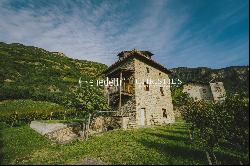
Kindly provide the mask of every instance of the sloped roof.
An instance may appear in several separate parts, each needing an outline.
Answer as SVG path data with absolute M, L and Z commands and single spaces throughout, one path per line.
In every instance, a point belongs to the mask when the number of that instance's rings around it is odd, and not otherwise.
M 155 55 L 149 51 L 144 51 L 133 49 L 135 50 L 128 51 L 124 51 L 120 52 L 117 56 L 121 57 L 122 56 L 127 53 L 128 54 L 139 54 L 151 57 L 151 56 Z
M 108 73 L 113 69 L 123 64 L 129 60 L 135 58 L 140 60 L 158 69 L 163 72 L 168 73 L 166 74 L 171 74 L 171 71 L 166 68 L 162 65 L 151 59 L 144 56 L 140 54 L 130 54 L 132 55 L 128 56 L 125 58 L 121 60 L 119 60 L 113 64 L 107 69 L 103 72 L 103 74 L 107 74 Z

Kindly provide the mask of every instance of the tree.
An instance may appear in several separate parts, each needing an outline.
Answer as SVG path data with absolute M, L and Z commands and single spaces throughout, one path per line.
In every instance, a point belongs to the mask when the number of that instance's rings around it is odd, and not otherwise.
M 183 88 L 181 87 L 171 87 L 171 93 L 173 104 L 173 105 L 177 107 L 182 107 L 180 106 L 186 105 L 186 104 L 190 99 L 189 95 L 188 94 L 183 92 Z
M 91 120 L 100 114 L 99 111 L 108 110 L 109 110 L 109 107 L 103 95 L 102 91 L 99 87 L 88 85 L 81 85 L 83 86 L 76 88 L 78 89 L 74 91 L 71 96 L 70 99 L 68 99 L 67 105 L 71 107 L 74 107 L 79 114 L 81 114 L 81 116 L 83 119 L 83 132 L 86 139 L 88 138 L 89 128 L 89 126 L 91 122 Z

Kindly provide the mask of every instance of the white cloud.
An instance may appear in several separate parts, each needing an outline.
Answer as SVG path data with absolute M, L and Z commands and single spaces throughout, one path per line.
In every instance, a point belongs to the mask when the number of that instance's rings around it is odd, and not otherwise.
M 122 1 L 115 3 L 108 1 L 102 1 L 99 5 L 91 3 L 94 1 L 81 1 L 77 3 L 73 3 L 73 1 L 62 1 L 57 5 L 45 5 L 46 7 L 37 9 L 35 4 L 30 3 L 29 7 L 25 7 L 17 9 L 8 5 L 8 1 L 1 1 L 0 6 L 0 40 L 7 42 L 19 42 L 24 44 L 37 46 L 52 51 L 60 51 L 73 58 L 96 61 L 110 65 L 116 60 L 116 54 L 121 51 L 135 48 L 149 50 L 156 54 L 155 58 L 165 65 L 170 66 L 209 66 L 211 58 L 203 58 L 203 60 L 197 61 L 197 57 L 211 56 L 218 53 L 220 59 L 227 53 L 231 55 L 243 49 L 242 43 L 237 43 L 231 51 L 224 45 L 227 43 L 213 43 L 212 38 L 204 39 L 203 34 L 211 31 L 212 26 L 216 26 L 216 19 L 214 24 L 205 27 L 194 33 L 192 29 L 184 31 L 182 36 L 177 35 L 191 18 L 190 14 L 185 6 L 179 8 L 175 10 L 172 9 L 168 1 L 158 1 L 151 1 L 140 7 L 137 12 L 137 17 L 133 16 L 130 12 L 129 8 L 125 8 L 125 6 L 133 7 L 132 2 Z M 227 62 L 231 65 L 238 58 L 232 55 Z M 218 18 L 225 19 L 235 14 L 233 12 Z M 219 62 L 215 65 L 220 66 L 225 65 L 225 62 Z M 243 55 L 246 53 L 241 51 Z

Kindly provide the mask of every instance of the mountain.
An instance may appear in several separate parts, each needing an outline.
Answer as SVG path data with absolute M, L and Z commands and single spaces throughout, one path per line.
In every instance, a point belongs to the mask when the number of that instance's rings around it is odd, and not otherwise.
M 103 64 L 84 60 L 80 60 L 74 59 L 68 57 L 62 53 L 56 52 L 50 52 L 43 49 L 31 46 L 26 46 L 22 44 L 17 43 L 7 44 L 0 41 L 0 100 L 7 99 L 29 98 L 33 99 L 42 100 L 60 100 L 60 98 L 56 98 L 71 92 L 78 84 L 78 81 L 81 76 L 81 80 L 91 80 L 95 79 L 99 77 L 98 75 L 108 67 Z
M 234 93 L 242 91 L 247 93 L 248 95 L 249 85 L 249 66 L 230 66 L 232 67 L 228 67 L 220 69 L 214 69 L 203 67 L 194 68 L 180 67 L 171 69 L 172 73 L 173 73 L 173 77 L 179 78 L 182 82 L 190 82 L 188 81 L 197 82 L 203 82 L 208 83 L 210 80 L 219 81 L 223 82 L 226 90 L 228 92 Z
M 56 52 L 50 52 L 43 49 L 31 46 L 27 46 L 17 43 L 7 44 L 0 41 L 0 100 L 11 99 L 23 99 L 27 98 L 30 99 L 50 101 L 58 103 L 62 102 L 62 97 L 71 93 L 77 87 L 80 76 L 82 80 L 94 80 L 100 78 L 100 74 L 108 67 L 105 65 L 100 63 L 83 60 L 72 59 L 62 53 Z M 214 78 L 218 81 L 222 81 L 227 91 L 235 92 L 242 91 L 248 92 L 249 86 L 249 66 L 235 66 L 221 69 L 212 69 L 203 67 L 197 68 L 192 68 L 180 67 L 171 69 L 173 76 L 178 77 L 183 82 L 193 81 L 204 82 L 208 82 Z

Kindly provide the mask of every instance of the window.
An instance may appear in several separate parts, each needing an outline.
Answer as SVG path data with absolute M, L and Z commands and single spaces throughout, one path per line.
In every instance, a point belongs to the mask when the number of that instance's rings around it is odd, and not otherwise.
M 204 94 L 205 93 L 208 91 L 205 89 L 202 90 Z
M 144 82 L 144 89 L 145 91 L 149 91 L 149 84 L 146 83 L 148 82 Z
M 160 87 L 160 91 L 162 96 L 164 96 L 164 92 L 163 87 Z
M 161 76 L 161 73 L 159 73 L 159 76 Z
M 162 108 L 163 116 L 163 117 L 167 118 L 168 116 L 167 117 L 167 113 L 166 109 Z
M 217 92 L 221 92 L 221 88 L 220 87 L 216 87 L 215 90 Z
M 146 67 L 147 73 L 149 73 L 149 69 L 150 68 Z

